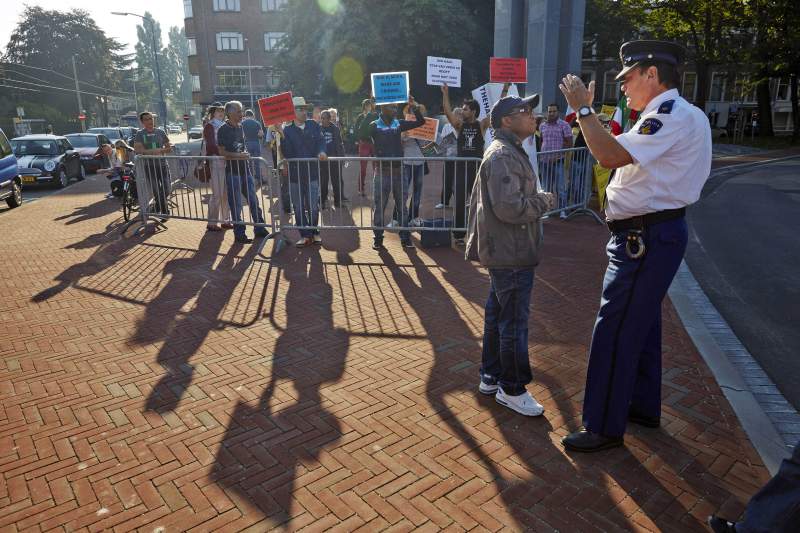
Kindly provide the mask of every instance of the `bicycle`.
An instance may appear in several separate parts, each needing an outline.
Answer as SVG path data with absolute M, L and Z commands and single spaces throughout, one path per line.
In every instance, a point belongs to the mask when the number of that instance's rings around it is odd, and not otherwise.
M 123 172 L 121 177 L 122 183 L 122 189 L 121 204 L 124 221 L 129 222 L 132 212 L 138 209 L 138 196 L 137 192 L 135 174 L 133 170 L 134 166 L 132 163 L 125 163 Z

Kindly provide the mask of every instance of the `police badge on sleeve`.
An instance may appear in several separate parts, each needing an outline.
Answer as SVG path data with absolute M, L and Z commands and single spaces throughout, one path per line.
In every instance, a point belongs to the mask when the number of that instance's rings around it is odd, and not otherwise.
M 638 130 L 638 134 L 647 135 L 653 135 L 662 128 L 663 124 L 661 121 L 655 118 L 648 118 L 643 121 Z

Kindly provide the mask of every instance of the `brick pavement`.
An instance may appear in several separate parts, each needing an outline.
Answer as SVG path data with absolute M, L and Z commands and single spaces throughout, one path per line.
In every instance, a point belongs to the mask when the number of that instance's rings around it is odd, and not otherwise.
M 105 182 L 90 180 L 0 217 L 2 272 L 0 289 L 0 531 L 148 531 L 384 530 L 701 531 L 706 514 L 719 509 L 733 517 L 768 476 L 709 371 L 696 352 L 669 303 L 664 304 L 664 426 L 657 431 L 631 427 L 624 448 L 593 456 L 569 455 L 558 444 L 561 437 L 579 426 L 588 341 L 599 298 L 607 231 L 587 219 L 548 222 L 545 260 L 537 271 L 531 319 L 532 392 L 546 407 L 544 418 L 526 420 L 476 392 L 486 274 L 450 250 L 402 251 L 390 235 L 386 254 L 370 250 L 368 233 L 326 234 L 323 249 L 287 250 L 270 260 L 269 251 L 235 245 L 231 235 L 205 234 L 201 223 L 170 221 L 168 231 L 144 237 L 119 238 L 117 204 L 102 197 Z

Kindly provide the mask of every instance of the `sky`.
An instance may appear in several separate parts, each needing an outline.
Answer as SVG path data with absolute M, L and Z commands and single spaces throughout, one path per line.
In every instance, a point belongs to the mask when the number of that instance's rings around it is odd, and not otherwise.
M 108 36 L 116 39 L 126 46 L 126 52 L 133 53 L 137 39 L 136 26 L 143 23 L 140 18 L 130 16 L 126 17 L 111 15 L 111 11 L 127 11 L 143 15 L 147 11 L 151 12 L 162 28 L 162 42 L 166 45 L 168 29 L 172 26 L 184 27 L 183 0 L 113 0 L 109 1 L 97 0 L 0 0 L 3 7 L 3 15 L 0 19 L 0 49 L 4 53 L 10 36 L 19 21 L 25 5 L 37 6 L 49 10 L 67 11 L 73 9 L 83 9 L 88 11 L 97 24 Z

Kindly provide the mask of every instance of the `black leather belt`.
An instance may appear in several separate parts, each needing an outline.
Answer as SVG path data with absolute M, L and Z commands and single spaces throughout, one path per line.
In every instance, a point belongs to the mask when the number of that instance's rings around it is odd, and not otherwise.
M 612 233 L 627 231 L 636 229 L 640 230 L 653 225 L 663 222 L 684 217 L 686 209 L 685 208 L 671 209 L 650 213 L 644 215 L 621 220 L 606 220 L 606 224 Z

